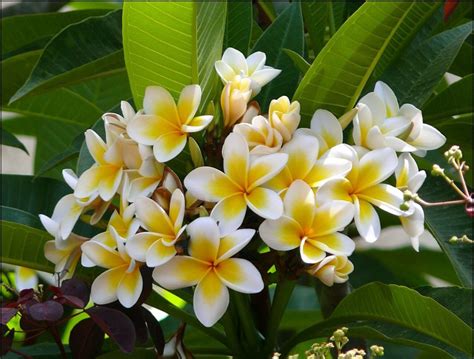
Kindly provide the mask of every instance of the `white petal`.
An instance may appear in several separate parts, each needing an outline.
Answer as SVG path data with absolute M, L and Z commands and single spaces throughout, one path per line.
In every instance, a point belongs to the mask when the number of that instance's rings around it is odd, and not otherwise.
M 355 223 L 359 233 L 367 242 L 372 243 L 376 241 L 379 238 L 381 229 L 380 222 L 378 215 L 375 210 L 371 204 L 363 200 L 358 200 L 356 197 L 354 203 L 356 208 L 355 217 Z
M 188 247 L 188 251 L 191 256 L 200 260 L 209 262 L 213 262 L 216 260 L 221 236 L 219 229 L 215 220 L 209 217 L 201 217 L 196 219 L 187 226 L 187 232 L 190 237 Z
M 161 237 L 159 234 L 147 232 L 142 232 L 135 235 L 129 239 L 126 243 L 126 249 L 128 254 L 134 259 L 141 262 L 146 262 L 146 256 L 147 252 L 152 245 L 157 241 L 161 241 Z
M 359 100 L 359 103 L 364 104 L 369 107 L 372 116 L 373 124 L 376 125 L 381 125 L 383 121 L 386 117 L 386 108 L 384 102 L 381 97 L 380 97 L 374 92 L 369 93 Z
M 413 214 L 407 217 L 399 217 L 404 230 L 409 236 L 413 247 L 418 253 L 419 249 L 419 237 L 423 234 L 424 230 L 424 218 L 425 220 L 423 208 L 417 203 L 413 203 L 414 210 Z
M 252 83 L 256 83 L 261 87 L 262 87 L 278 76 L 281 72 L 281 70 L 272 68 L 263 68 L 265 69 L 258 70 L 253 73 L 250 77 L 252 81 Z
M 259 70 L 263 68 L 266 60 L 266 54 L 260 51 L 256 51 L 258 52 L 253 53 L 247 57 L 246 61 L 248 66 L 248 70 L 249 74 L 251 74 L 257 70 Z
M 77 184 L 78 178 L 77 176 L 72 169 L 65 169 L 62 171 L 62 175 L 65 181 L 69 186 L 72 190 L 74 190 Z
M 176 105 L 174 100 L 170 93 L 165 89 L 161 87 L 155 86 L 150 86 L 146 88 L 143 103 L 143 107 L 146 114 L 151 115 L 157 115 L 167 120 L 172 123 L 179 123 L 178 118 L 178 113 Z
M 179 132 L 171 132 L 162 135 L 157 139 L 153 146 L 153 152 L 155 157 L 159 162 L 164 163 L 174 158 L 180 154 L 184 149 L 186 145 L 187 141 L 187 136 Z
M 342 128 L 337 118 L 330 112 L 326 110 L 320 109 L 314 113 L 312 119 L 310 128 L 323 138 L 326 143 L 330 148 L 342 143 L 343 137 Z
M 383 210 L 394 215 L 403 215 L 404 213 L 400 208 L 400 207 L 404 201 L 403 198 L 403 193 L 398 189 L 390 185 L 386 184 L 378 184 L 360 191 L 357 195 L 359 198 L 369 202 L 373 204 Z
M 153 279 L 161 286 L 167 289 L 172 290 L 192 286 L 197 284 L 210 269 L 209 265 L 206 264 L 191 257 L 185 256 L 175 256 L 165 264 L 155 268 L 153 272 Z
M 247 260 L 239 258 L 230 258 L 218 264 L 215 270 L 217 275 L 226 286 L 236 291 L 243 293 L 258 293 L 263 289 L 264 285 L 260 272 L 257 269 L 252 263 Z
M 94 303 L 99 305 L 106 304 L 113 302 L 117 300 L 117 289 L 120 282 L 127 268 L 127 265 L 111 269 L 104 272 L 97 277 L 92 284 L 91 291 L 91 299 Z
M 197 111 L 201 100 L 201 89 L 199 85 L 187 85 L 182 91 L 179 98 L 178 103 L 178 111 L 180 119 L 182 124 L 186 123 L 192 119 Z
M 232 195 L 218 202 L 211 212 L 210 216 L 218 222 L 220 232 L 222 236 L 227 235 L 233 232 L 239 228 L 243 222 L 246 212 L 247 204 L 243 195 L 241 194 L 235 194 L 237 195 Z
M 285 251 L 291 250 L 296 248 L 300 245 L 301 239 L 300 234 L 302 231 L 300 225 L 290 217 L 283 216 L 276 220 L 266 220 L 259 226 L 259 234 L 263 241 L 271 248 L 276 250 Z
M 276 153 L 272 154 L 258 157 L 251 161 L 250 167 L 248 175 L 248 186 L 246 190 L 251 191 L 255 188 L 267 182 L 281 172 L 287 163 L 288 159 L 288 155 L 284 153 Z
M 313 191 L 307 183 L 301 180 L 296 180 L 291 185 L 285 195 L 284 200 L 284 212 L 286 216 L 290 217 L 300 224 L 303 229 L 309 229 L 313 222 L 315 207 L 315 196 Z
M 226 83 L 232 81 L 236 75 L 236 72 L 228 65 L 223 61 L 219 60 L 215 62 L 215 69 L 218 74 L 222 80 Z
M 222 57 L 222 61 L 226 63 L 230 67 L 232 68 L 235 74 L 240 74 L 242 71 L 244 75 L 248 74 L 247 62 L 243 54 L 239 51 L 233 48 L 229 47 L 224 52 Z
M 372 150 L 361 158 L 358 170 L 358 176 L 357 183 L 353 183 L 354 187 L 360 190 L 370 187 L 385 180 L 393 174 L 398 164 L 398 159 L 395 152 L 389 148 Z
M 131 272 L 125 272 L 118 286 L 117 291 L 117 297 L 120 303 L 126 308 L 130 308 L 135 305 L 139 298 L 143 289 L 143 280 L 138 266 Z
M 326 255 L 326 253 L 322 250 L 312 245 L 308 240 L 304 239 L 301 241 L 300 248 L 300 255 L 303 262 L 311 264 L 317 263 L 324 259 Z
M 217 262 L 220 262 L 229 258 L 236 254 L 248 244 L 255 234 L 256 231 L 252 229 L 240 229 L 221 238 L 217 258 Z
M 207 327 L 211 327 L 224 315 L 229 303 L 229 293 L 227 288 L 221 281 L 213 271 L 210 271 L 198 284 L 195 290 L 193 301 L 193 305 L 195 313 L 200 322 Z
M 385 104 L 387 112 L 387 117 L 391 117 L 396 115 L 399 111 L 399 107 L 397 99 L 392 89 L 388 85 L 381 81 L 377 81 L 374 92 L 381 98 L 382 98 Z
M 433 127 L 424 123 L 420 134 L 417 138 L 409 143 L 418 149 L 425 150 L 433 150 L 439 148 L 445 144 L 447 138 L 443 134 Z
M 195 197 L 201 200 L 211 202 L 217 202 L 221 200 L 237 193 L 241 190 L 227 175 L 212 167 L 199 167 L 190 172 L 184 179 L 184 184 L 188 191 Z
M 283 213 L 283 203 L 279 195 L 275 192 L 269 189 L 258 187 L 252 191 L 252 192 L 245 196 L 248 207 L 255 213 L 263 218 L 270 219 L 276 219 L 280 217 Z
M 236 183 L 243 188 L 245 188 L 247 183 L 247 178 L 249 163 L 249 153 L 248 146 L 245 139 L 241 134 L 231 133 L 226 138 L 222 149 L 222 153 L 224 162 L 224 173 Z

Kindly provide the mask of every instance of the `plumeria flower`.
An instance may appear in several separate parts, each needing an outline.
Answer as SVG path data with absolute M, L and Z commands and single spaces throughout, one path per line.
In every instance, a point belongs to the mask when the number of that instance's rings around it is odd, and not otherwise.
M 282 96 L 279 98 L 271 101 L 269 108 L 269 113 L 268 118 L 270 123 L 272 127 L 278 131 L 281 135 L 284 143 L 288 142 L 292 138 L 293 134 L 297 129 L 301 119 L 300 112 L 300 105 L 298 101 L 294 101 L 290 103 L 289 97 Z
M 171 196 L 169 214 L 168 214 L 154 201 L 145 197 L 140 197 L 135 203 L 137 211 L 136 215 L 147 232 L 141 232 L 133 236 L 127 243 L 127 251 L 131 257 L 140 262 L 146 262 L 147 266 L 154 267 L 164 264 L 177 254 L 175 244 L 183 233 L 186 227 L 183 223 L 185 208 L 185 197 L 180 189 L 176 189 Z
M 238 124 L 234 127 L 233 132 L 238 133 L 244 136 L 249 147 L 251 155 L 264 155 L 278 152 L 282 145 L 282 137 L 279 131 L 273 128 L 265 117 L 261 116 L 255 116 L 251 123 L 242 123 Z
M 398 162 L 396 154 L 392 149 L 388 148 L 369 151 L 358 148 L 359 153 L 352 147 L 345 145 L 339 145 L 328 151 L 329 156 L 333 155 L 344 156 L 352 162 L 352 168 L 345 178 L 333 179 L 324 184 L 318 191 L 318 202 L 324 203 L 335 200 L 342 200 L 355 204 L 355 224 L 361 236 L 368 242 L 373 242 L 377 240 L 380 234 L 380 223 L 378 215 L 374 209 L 374 205 L 387 212 L 397 216 L 402 216 L 408 214 L 401 210 L 400 206 L 403 202 L 403 195 L 401 191 L 390 185 L 381 183 L 393 174 Z
M 132 106 L 126 101 L 121 101 L 121 107 L 122 115 L 114 113 L 105 113 L 102 117 L 107 129 L 106 136 L 107 136 L 106 141 L 108 143 L 113 143 L 114 140 L 120 136 L 128 136 L 127 131 L 126 133 L 128 123 L 135 117 L 136 113 Z
M 220 232 L 216 222 L 211 217 L 201 217 L 189 224 L 187 229 L 190 239 L 188 248 L 189 256 L 175 256 L 165 264 L 154 269 L 153 277 L 158 284 L 170 290 L 196 285 L 193 301 L 194 312 L 201 323 L 208 327 L 213 325 L 224 315 L 229 303 L 229 288 L 242 293 L 257 293 L 261 291 L 264 285 L 261 275 L 252 263 L 244 259 L 232 257 L 248 244 L 255 233 L 253 229 L 241 229 L 224 236 Z
M 353 137 L 356 145 L 362 146 L 371 149 L 390 147 L 399 152 L 413 152 L 418 155 L 425 156 L 427 150 L 433 150 L 443 146 L 447 138 L 433 127 L 423 123 L 423 119 L 421 111 L 411 104 L 404 104 L 400 108 L 396 97 L 392 90 L 385 83 L 378 81 L 375 86 L 375 91 L 366 95 L 359 101 L 358 108 L 358 112 L 353 121 L 354 125 Z
M 164 165 L 156 161 L 155 157 L 153 155 L 146 158 L 142 163 L 138 171 L 127 172 L 130 182 L 127 197 L 128 201 L 133 202 L 138 198 L 142 196 L 149 197 L 162 181 L 164 170 Z
M 284 197 L 284 215 L 276 220 L 266 220 L 259 226 L 259 232 L 262 239 L 270 248 L 282 251 L 288 251 L 299 247 L 301 257 L 304 262 L 313 264 L 319 262 L 325 258 L 326 252 L 335 255 L 351 255 L 355 248 L 355 243 L 344 234 L 337 232 L 343 229 L 352 221 L 354 214 L 353 206 L 343 201 L 333 201 L 317 207 L 314 192 L 308 184 L 300 180 L 295 180 Z
M 36 288 L 38 284 L 38 277 L 37 272 L 33 269 L 25 267 L 19 266 L 15 266 L 15 286 L 18 292 L 25 289 Z
M 313 114 L 310 125 L 310 129 L 306 129 L 302 128 L 297 130 L 295 134 L 302 134 L 315 136 L 319 141 L 319 156 L 321 156 L 331 148 L 343 143 L 343 130 L 339 121 L 330 111 L 319 109 Z
M 79 177 L 74 193 L 77 198 L 89 198 L 98 196 L 104 201 L 108 201 L 112 199 L 117 192 L 121 183 L 124 169 L 134 169 L 141 165 L 141 157 L 137 146 L 122 138 L 118 138 L 110 145 L 105 143 L 97 133 L 90 129 L 85 132 L 86 143 L 89 151 L 96 163 Z
M 61 278 L 69 278 L 73 275 L 78 262 L 81 257 L 81 245 L 87 241 L 87 238 L 79 236 L 73 233 L 71 233 L 68 238 L 60 242 L 61 246 L 57 246 L 57 241 L 52 240 L 45 243 L 44 250 L 45 257 L 51 262 L 55 264 L 55 273 L 59 274 Z
M 201 89 L 199 85 L 191 85 L 185 87 L 182 91 L 177 104 L 171 95 L 166 89 L 156 86 L 151 86 L 146 88 L 143 106 L 144 106 L 144 114 L 138 114 L 128 123 L 127 130 L 130 137 L 140 144 L 153 146 L 153 152 L 157 161 L 164 163 L 174 158 L 183 151 L 186 145 L 188 136 L 192 133 L 200 131 L 207 127 L 212 120 L 214 116 L 207 115 L 195 117 L 201 101 Z
M 316 264 L 307 270 L 308 273 L 317 278 L 327 286 L 331 287 L 336 283 L 343 283 L 347 281 L 349 277 L 349 274 L 353 272 L 354 267 L 351 261 L 345 256 L 337 256 L 331 255 L 322 260 L 320 263 Z
M 330 157 L 324 156 L 319 158 L 319 140 L 313 136 L 309 136 L 301 134 L 296 136 L 282 147 L 281 152 L 288 154 L 288 161 L 286 166 L 283 170 L 267 183 L 267 187 L 276 191 L 283 195 L 288 188 L 295 180 L 300 179 L 306 182 L 311 187 L 315 189 L 321 186 L 330 179 L 343 177 L 350 171 L 352 166 L 351 162 L 343 158 Z
M 409 153 L 400 155 L 397 167 L 395 171 L 396 181 L 396 187 L 403 191 L 408 189 L 412 194 L 416 194 L 423 184 L 426 178 L 426 171 L 419 171 L 416 163 Z M 411 200 L 408 203 L 413 213 L 410 215 L 405 217 L 401 216 L 400 220 L 404 230 L 409 235 L 413 248 L 417 251 L 419 251 L 419 238 L 424 231 L 424 212 L 422 207 L 417 203 Z
M 234 81 L 237 77 L 251 79 L 252 97 L 256 96 L 260 92 L 262 87 L 279 75 L 282 70 L 275 69 L 269 66 L 265 66 L 266 56 L 263 52 L 255 52 L 246 58 L 241 52 L 233 48 L 229 47 L 224 52 L 221 60 L 216 61 L 215 68 L 220 77 L 225 84 Z
M 91 298 L 93 302 L 100 305 L 110 303 L 118 300 L 124 307 L 129 308 L 133 306 L 139 298 L 143 288 L 143 280 L 140 271 L 140 263 L 138 263 L 128 255 L 122 240 L 113 227 L 109 227 L 111 232 L 115 239 L 117 250 L 111 248 L 102 243 L 95 241 L 89 241 L 81 245 L 82 250 L 89 259 L 96 265 L 107 269 L 94 280 L 91 289 Z
M 222 91 L 221 96 L 221 106 L 223 114 L 224 128 L 230 128 L 247 114 L 248 106 L 247 106 L 252 94 L 251 85 L 251 80 L 246 78 L 242 79 L 238 78 L 238 79 L 228 82 Z
M 255 213 L 264 218 L 275 219 L 281 216 L 283 212 L 283 205 L 279 196 L 273 191 L 262 186 L 281 171 L 287 162 L 288 156 L 280 153 L 261 156 L 250 160 L 248 146 L 243 136 L 232 132 L 225 140 L 222 151 L 224 163 L 224 172 L 212 167 L 202 167 L 195 169 L 188 174 L 184 181 L 185 186 L 194 197 L 207 202 L 217 202 L 210 215 L 219 222 L 219 227 L 223 235 L 233 232 L 242 224 L 248 207 Z

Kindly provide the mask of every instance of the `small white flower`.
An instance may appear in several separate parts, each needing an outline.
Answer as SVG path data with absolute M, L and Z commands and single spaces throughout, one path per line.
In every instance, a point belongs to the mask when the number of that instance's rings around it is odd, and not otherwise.
M 246 58 L 241 52 L 233 48 L 230 47 L 225 50 L 221 60 L 216 61 L 215 68 L 224 83 L 228 83 L 234 81 L 236 77 L 245 78 L 249 78 L 251 81 L 252 97 L 257 95 L 261 90 L 262 87 L 279 75 L 282 70 L 275 69 L 269 66 L 265 66 L 266 56 L 263 52 L 255 52 Z
M 270 123 L 273 128 L 277 130 L 281 134 L 284 143 L 289 141 L 298 127 L 301 118 L 300 113 L 300 105 L 298 101 L 294 101 L 290 103 L 289 98 L 285 96 L 281 96 L 280 98 L 271 101 L 269 108 L 269 113 L 268 118 Z
M 265 117 L 256 115 L 250 123 L 242 123 L 238 124 L 234 127 L 233 132 L 238 133 L 245 137 L 250 150 L 250 155 L 264 155 L 278 152 L 282 145 L 282 137 L 279 131 L 273 128 Z
M 358 108 L 358 112 L 354 118 L 354 127 L 353 136 L 355 144 L 361 146 L 371 149 L 390 147 L 399 152 L 412 152 L 423 157 L 428 150 L 433 150 L 442 146 L 446 140 L 445 136 L 433 127 L 423 123 L 423 119 L 421 111 L 411 104 L 404 104 L 400 108 L 396 97 L 392 90 L 385 83 L 378 81 L 375 86 L 375 91 L 366 95 L 359 101 Z
M 343 283 L 347 281 L 349 277 L 349 274 L 353 272 L 354 267 L 351 261 L 345 256 L 340 256 L 332 255 L 326 257 L 319 263 L 309 268 L 307 272 L 313 276 L 317 277 L 322 282 L 326 285 L 331 287 L 336 283 Z

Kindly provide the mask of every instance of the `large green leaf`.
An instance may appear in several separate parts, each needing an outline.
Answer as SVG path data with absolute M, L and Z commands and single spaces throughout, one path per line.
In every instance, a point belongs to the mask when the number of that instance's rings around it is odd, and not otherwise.
M 391 336 L 404 335 L 404 331 L 408 330 L 433 339 L 456 350 L 472 355 L 472 329 L 458 317 L 433 299 L 421 295 L 415 291 L 406 287 L 376 283 L 372 283 L 356 290 L 341 301 L 329 319 L 305 329 L 289 340 L 282 348 L 283 354 L 292 348 L 295 344 L 306 340 L 318 338 L 327 332 L 328 327 L 332 328 L 342 325 L 354 323 L 366 320 L 391 326 Z
M 426 225 L 450 260 L 463 286 L 473 288 L 473 274 L 472 245 L 466 244 L 450 244 L 449 239 L 453 236 L 460 237 L 465 234 L 470 238 L 473 238 L 473 233 L 472 220 L 467 214 L 463 205 L 457 205 L 446 207 L 428 207 L 424 209 Z M 437 178 L 429 177 L 420 191 L 420 196 L 424 199 L 431 202 L 435 202 L 452 199 L 453 195 L 451 190 L 445 182 Z
M 58 10 L 68 3 L 70 0 L 58 0 L 60 1 L 52 0 L 37 1 L 33 2 L 28 0 L 21 0 L 16 2 L 15 2 L 8 6 L 2 7 L 1 17 L 4 18 L 16 15 L 26 14 L 41 13 L 53 12 Z
M 252 30 L 252 9 L 253 9 L 251 0 L 245 1 L 236 1 L 228 2 L 227 7 L 227 16 L 224 43 L 224 48 L 232 47 L 240 51 L 245 55 L 248 53 L 250 45 L 250 41 Z
M 222 49 L 223 38 L 225 30 L 226 2 L 151 2 L 125 2 L 123 10 L 123 43 L 128 74 L 135 104 L 140 107 L 143 102 L 145 87 L 152 85 L 160 85 L 168 90 L 176 99 L 185 85 L 198 84 L 203 88 L 202 106 L 204 107 L 214 96 L 213 90 L 217 81 L 217 76 L 214 70 L 214 62 L 220 58 Z
M 53 37 L 46 47 L 25 84 L 16 92 L 9 102 L 14 102 L 29 94 L 38 93 L 47 89 L 56 88 L 98 77 L 107 76 L 120 71 L 124 68 L 121 31 L 121 11 L 115 11 L 106 15 L 90 17 L 78 23 L 70 25 Z
M 303 15 L 304 19 L 304 23 L 308 31 L 311 42 L 311 46 L 315 54 L 318 54 L 324 46 L 324 40 L 326 29 L 329 19 L 330 13 L 332 13 L 332 2 L 307 1 L 303 1 L 302 4 Z
M 257 99 L 263 109 L 267 109 L 270 101 L 284 95 L 291 97 L 297 85 L 299 77 L 299 71 L 295 67 L 291 59 L 282 51 L 284 48 L 292 50 L 301 55 L 303 54 L 304 44 L 304 40 L 303 21 L 301 11 L 300 3 L 296 2 L 287 7 L 264 32 L 252 48 L 251 52 L 261 51 L 265 53 L 267 57 L 266 64 L 283 71 L 276 78 L 263 88 Z
M 466 41 L 461 47 L 457 56 L 451 65 L 449 72 L 458 76 L 462 77 L 472 73 L 472 60 L 473 46 Z
M 413 44 L 384 74 L 382 78 L 395 92 L 400 103 L 409 103 L 421 107 L 432 94 L 435 88 L 445 73 L 453 62 L 461 46 L 467 37 L 472 31 L 472 21 L 433 36 L 420 43 Z
M 56 13 L 22 15 L 4 18 L 0 22 L 2 29 L 2 41 L 1 48 L 2 60 L 18 53 L 42 48 L 50 38 L 66 26 L 84 19 L 91 16 L 101 15 L 105 13 L 105 10 L 87 10 L 83 11 L 75 11 Z
M 341 27 L 319 54 L 302 80 L 295 94 L 294 99 L 300 101 L 303 118 L 303 125 L 307 124 L 314 111 L 319 108 L 325 108 L 333 112 L 336 116 L 340 116 L 352 108 L 361 94 L 366 84 L 374 73 L 378 73 L 398 56 L 435 9 L 440 5 L 436 2 L 382 2 L 375 1 L 364 3 Z
M 446 120 L 450 121 L 452 116 L 459 115 L 469 114 L 474 112 L 473 103 L 473 91 L 472 87 L 473 81 L 473 73 L 456 82 L 432 98 L 423 108 L 423 117 L 425 122 L 435 125 L 439 124 Z

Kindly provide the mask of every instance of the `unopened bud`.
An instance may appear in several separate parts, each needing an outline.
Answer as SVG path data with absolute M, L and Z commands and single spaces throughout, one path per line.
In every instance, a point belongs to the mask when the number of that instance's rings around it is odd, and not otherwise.
M 434 164 L 432 168 L 431 174 L 434 176 L 440 176 L 444 175 L 444 169 L 439 166 L 440 165 Z
M 403 192 L 403 195 L 404 201 L 408 201 L 413 199 L 413 193 L 411 191 L 407 190 Z
M 188 143 L 191 157 L 194 167 L 200 167 L 204 165 L 204 161 L 201 150 L 198 144 L 193 137 L 189 137 Z
M 408 202 L 403 202 L 400 206 L 400 208 L 402 211 L 406 211 L 410 209 L 410 206 Z
M 382 346 L 372 345 L 370 348 L 372 357 L 373 356 L 383 356 L 384 354 L 384 348 Z

